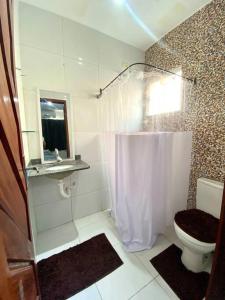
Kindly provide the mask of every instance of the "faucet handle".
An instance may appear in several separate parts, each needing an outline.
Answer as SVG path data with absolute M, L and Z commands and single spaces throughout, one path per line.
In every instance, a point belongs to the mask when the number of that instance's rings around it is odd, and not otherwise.
M 57 148 L 55 148 L 55 150 L 56 158 L 57 162 L 61 162 L 62 160 L 62 159 L 59 154 L 59 152 Z

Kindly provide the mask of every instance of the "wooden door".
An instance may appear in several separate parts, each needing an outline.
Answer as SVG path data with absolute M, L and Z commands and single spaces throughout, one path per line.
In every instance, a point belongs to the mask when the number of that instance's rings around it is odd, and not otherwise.
M 0 54 L 0 299 L 3 300 L 25 299 L 29 300 L 36 299 L 38 293 L 35 266 L 33 255 L 33 249 L 29 224 L 28 212 L 26 183 L 24 173 L 24 165 L 20 131 L 20 124 L 18 112 L 18 103 L 17 96 L 14 57 L 12 14 L 12 0 L 0 0 L 0 41 L 1 45 Z
M 225 298 L 225 184 L 224 182 L 224 187 L 222 204 L 220 218 L 219 228 L 217 236 L 216 247 L 214 256 L 212 269 L 209 282 L 206 299 L 209 300 L 224 300 Z

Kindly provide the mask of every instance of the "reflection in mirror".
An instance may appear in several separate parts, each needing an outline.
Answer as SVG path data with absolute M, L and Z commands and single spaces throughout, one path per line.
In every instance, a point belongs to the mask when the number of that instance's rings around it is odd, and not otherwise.
M 67 107 L 65 100 L 53 99 L 46 98 L 41 96 L 40 100 L 41 116 L 42 133 L 43 147 L 44 161 L 53 161 L 57 159 L 60 160 L 60 158 L 65 159 L 71 158 L 70 157 L 69 137 L 68 130 Z

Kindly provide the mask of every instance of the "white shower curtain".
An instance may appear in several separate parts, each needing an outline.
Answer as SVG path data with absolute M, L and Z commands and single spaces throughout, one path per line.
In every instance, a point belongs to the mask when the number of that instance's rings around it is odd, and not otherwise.
M 158 234 L 163 233 L 168 225 L 172 225 L 175 213 L 180 210 L 186 209 L 187 201 L 191 154 L 191 133 L 143 133 L 125 134 L 121 133 L 116 135 L 116 194 L 114 206 L 114 212 L 117 227 L 124 245 L 128 251 L 138 251 L 150 248 L 152 247 Z
M 136 132 L 142 130 L 143 112 L 143 96 L 144 86 L 143 81 L 136 78 L 137 72 L 133 72 L 126 75 L 121 81 L 117 82 L 109 88 L 104 93 L 98 105 L 99 111 L 99 122 L 101 123 L 102 133 L 102 159 L 105 163 L 105 170 L 109 194 L 108 208 L 112 209 L 112 216 L 114 216 L 115 189 L 115 134 L 118 132 Z
M 110 202 L 108 208 L 110 207 L 123 243 L 128 251 L 137 251 L 150 248 L 154 244 L 157 234 L 164 232 L 167 225 L 172 224 L 175 212 L 186 208 L 191 154 L 191 133 L 160 132 L 142 133 L 145 107 L 144 99 L 146 78 L 149 82 L 149 73 L 133 71 L 107 89 L 99 103 L 99 118 L 102 123 L 102 154 L 106 169 Z M 154 70 L 154 79 L 157 74 Z

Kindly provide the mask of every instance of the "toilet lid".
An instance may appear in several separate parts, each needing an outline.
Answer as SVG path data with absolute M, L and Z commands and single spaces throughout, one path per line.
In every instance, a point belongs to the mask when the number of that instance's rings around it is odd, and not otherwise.
M 175 221 L 178 226 L 185 232 L 189 235 L 198 240 L 202 242 L 209 243 L 215 243 L 216 241 L 216 237 L 219 221 L 218 219 L 211 215 L 205 212 L 198 209 L 189 209 L 191 210 L 186 210 L 178 212 L 175 216 Z

